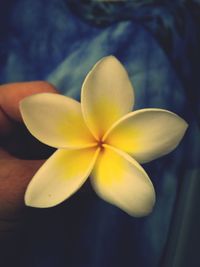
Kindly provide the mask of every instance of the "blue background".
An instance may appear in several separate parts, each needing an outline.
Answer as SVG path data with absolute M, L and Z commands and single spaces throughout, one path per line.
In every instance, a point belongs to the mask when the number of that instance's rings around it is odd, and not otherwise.
M 61 93 L 79 100 L 81 84 L 90 68 L 103 56 L 114 55 L 125 65 L 135 90 L 136 98 L 135 109 L 152 107 L 168 109 L 180 115 L 189 123 L 189 128 L 185 137 L 177 149 L 169 155 L 144 165 L 155 186 L 157 201 L 153 213 L 147 217 L 138 219 L 131 217 L 97 197 L 88 182 L 82 189 L 60 206 L 50 209 L 38 210 L 30 209 L 19 245 L 21 249 L 20 266 L 33 267 L 124 267 L 192 266 L 200 266 L 198 254 L 199 238 L 199 191 L 200 187 L 199 176 L 200 151 L 199 146 L 200 141 L 199 122 L 200 111 L 199 98 L 200 81 L 199 77 L 200 63 L 200 6 L 198 1 L 128 1 L 117 3 L 93 1 L 75 1 L 53 0 L 48 1 L 34 0 L 10 0 L 0 2 L 0 83 L 7 83 L 21 81 L 45 80 L 55 85 Z

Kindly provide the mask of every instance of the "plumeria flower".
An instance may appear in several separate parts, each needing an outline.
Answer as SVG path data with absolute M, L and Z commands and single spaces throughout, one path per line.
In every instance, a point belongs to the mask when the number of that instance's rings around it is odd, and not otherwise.
M 151 212 L 155 202 L 155 192 L 152 183 L 147 174 L 140 164 L 153 160 L 170 152 L 178 145 L 184 134 L 188 125 L 184 120 L 177 115 L 164 109 L 150 108 L 132 111 L 134 100 L 134 91 L 126 71 L 119 61 L 114 56 L 108 56 L 99 61 L 88 74 L 82 86 L 81 103 L 73 99 L 61 95 L 46 93 L 38 94 L 25 98 L 20 104 L 20 110 L 25 124 L 31 134 L 44 143 L 58 149 L 44 164 L 35 175 L 28 186 L 25 195 L 25 202 L 27 206 L 43 208 L 52 207 L 64 201 L 77 191 L 90 175 L 92 185 L 97 194 L 106 201 L 120 208 L 129 214 L 135 216 L 144 216 Z

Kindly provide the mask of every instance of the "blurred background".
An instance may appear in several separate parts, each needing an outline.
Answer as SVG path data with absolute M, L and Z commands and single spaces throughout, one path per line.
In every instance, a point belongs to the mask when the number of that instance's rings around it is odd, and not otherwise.
M 168 109 L 183 117 L 189 124 L 189 128 L 183 140 L 177 149 L 168 155 L 143 166 L 153 181 L 157 196 L 157 200 L 153 213 L 144 218 L 133 218 L 116 208 L 98 198 L 88 182 L 82 189 L 64 203 L 54 208 L 41 210 L 29 209 L 18 243 L 20 266 L 25 267 L 171 267 L 200 267 L 200 207 L 200 131 L 199 127 L 200 109 L 199 99 L 200 81 L 200 2 L 196 0 L 161 1 L 157 0 L 129 1 L 114 1 L 20 0 L 0 0 L 0 83 L 40 80 L 45 80 L 56 86 L 61 93 L 79 100 L 81 85 L 90 68 L 103 56 L 114 55 L 123 63 L 129 74 L 135 90 L 136 98 L 135 109 L 152 107 Z

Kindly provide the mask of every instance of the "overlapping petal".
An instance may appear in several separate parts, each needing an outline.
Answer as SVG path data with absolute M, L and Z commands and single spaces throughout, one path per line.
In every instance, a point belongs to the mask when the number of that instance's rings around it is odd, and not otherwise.
M 113 56 L 109 56 L 104 58 L 97 63 L 89 73 L 86 78 L 84 82 L 82 87 L 81 102 L 83 113 L 85 120 L 89 128 L 96 138 L 102 137 L 103 135 L 113 123 L 126 114 L 131 111 L 133 106 L 134 100 L 133 89 L 127 73 L 126 71 L 119 61 Z
M 50 146 L 64 148 L 62 147 L 72 148 L 76 148 L 87 147 L 94 144 L 95 140 L 85 124 L 82 114 L 81 107 L 80 103 L 70 98 L 61 95 L 48 93 L 42 93 L 33 95 L 22 100 L 20 104 L 20 110 L 25 124 L 28 129 L 31 133 L 35 137 L 42 142 Z
M 80 188 L 85 181 L 89 175 L 94 165 L 100 149 L 92 148 L 84 148 L 86 149 L 72 150 L 60 149 L 55 152 L 45 163 L 39 170 L 35 175 L 29 184 L 25 194 L 25 202 L 27 206 L 37 207 L 42 208 L 51 207 L 56 205 L 60 203 L 69 197 Z
M 104 140 L 106 143 L 116 147 L 132 155 L 137 161 L 142 163 L 147 162 L 164 155 L 170 152 L 178 145 L 182 138 L 188 126 L 186 122 L 181 118 L 177 115 L 173 113 L 166 110 L 160 109 L 142 109 L 131 113 L 125 116 L 113 125 L 104 137 Z
M 146 214 L 150 213 L 154 205 L 155 199 L 155 194 L 153 186 L 148 176 L 142 167 L 132 158 L 127 154 L 123 152 L 111 147 L 107 145 L 104 145 L 104 149 L 101 153 L 98 159 L 93 172 L 92 173 L 92 183 L 96 192 L 100 197 L 130 214 L 138 217 L 148 215 Z

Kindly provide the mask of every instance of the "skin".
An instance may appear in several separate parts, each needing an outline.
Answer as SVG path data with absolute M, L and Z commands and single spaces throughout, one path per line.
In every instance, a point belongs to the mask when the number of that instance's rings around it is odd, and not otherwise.
M 23 124 L 19 109 L 19 103 L 24 97 L 43 92 L 57 93 L 56 89 L 50 84 L 46 82 L 37 81 L 35 82 L 30 82 L 6 84 L 0 86 L 0 240 L 6 236 L 9 231 L 15 228 L 18 223 L 21 219 L 25 209 L 24 200 L 24 194 L 27 186 L 32 177 L 43 163 L 45 158 L 46 158 L 54 151 L 46 149 L 48 147 L 43 145 L 30 135 Z

